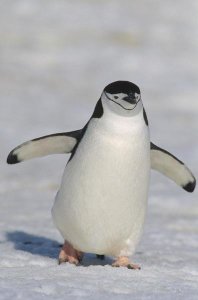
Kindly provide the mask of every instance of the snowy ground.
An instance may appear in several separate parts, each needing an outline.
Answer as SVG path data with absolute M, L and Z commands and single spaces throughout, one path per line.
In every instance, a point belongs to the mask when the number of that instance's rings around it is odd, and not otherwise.
M 63 156 L 56 156 L 28 162 L 20 165 L 9 166 L 5 163 L 8 152 L 21 142 L 44 134 L 80 128 L 86 122 L 104 86 L 113 80 L 124 79 L 133 81 L 141 87 L 144 102 L 150 122 L 152 140 L 174 153 L 188 164 L 198 178 L 198 142 L 197 138 L 198 90 L 197 85 L 198 67 L 198 0 L 182 1 L 178 0 L 172 1 L 142 0 L 138 1 L 88 0 L 63 1 L 59 0 L 0 0 L 0 142 L 1 146 L 0 179 L 0 299 L 61 299 L 69 299 L 198 299 L 198 211 L 197 192 L 189 194 L 179 188 L 161 175 L 153 174 L 151 184 L 148 215 L 144 235 L 133 260 L 142 265 L 142 271 L 111 268 L 109 258 L 104 263 L 105 267 L 91 255 L 87 255 L 81 267 L 66 265 L 58 266 L 56 260 L 62 239 L 52 223 L 50 211 L 67 158 Z

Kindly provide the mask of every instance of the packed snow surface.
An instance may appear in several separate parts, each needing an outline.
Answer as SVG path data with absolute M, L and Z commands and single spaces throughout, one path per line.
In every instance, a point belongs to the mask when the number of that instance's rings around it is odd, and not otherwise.
M 6 157 L 10 150 L 22 142 L 42 135 L 81 128 L 87 121 L 104 86 L 112 81 L 121 79 L 133 81 L 141 87 L 143 101 L 149 118 L 152 141 L 175 154 L 191 168 L 196 177 L 198 176 L 198 141 L 197 137 L 198 125 L 198 90 L 197 86 L 198 72 L 198 4 L 196 0 L 183 1 L 177 0 L 173 1 L 87 0 L 64 1 L 58 0 L 0 0 L 0 7 L 0 104 L 0 142 L 1 146 L 0 179 L 0 299 L 103 299 L 198 299 L 198 213 L 197 190 L 192 194 L 187 193 L 163 176 L 153 172 L 150 191 L 148 213 L 144 234 L 133 261 L 143 266 L 140 272 L 111 266 L 112 257 L 101 262 L 93 255 L 87 254 L 81 266 L 77 267 L 66 264 L 57 266 L 57 257 L 63 240 L 53 224 L 50 212 L 68 156 L 62 155 L 49 157 L 11 166 L 6 165 Z

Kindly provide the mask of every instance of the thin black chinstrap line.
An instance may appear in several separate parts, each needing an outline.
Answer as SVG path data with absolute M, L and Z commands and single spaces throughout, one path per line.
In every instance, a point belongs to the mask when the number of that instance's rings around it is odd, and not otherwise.
M 122 107 L 123 109 L 128 110 L 134 110 L 140 100 L 140 98 L 134 107 L 132 109 L 128 109 L 124 107 L 119 103 L 118 103 L 115 101 L 109 98 L 107 94 L 106 95 L 106 91 L 105 93 L 106 97 L 111 101 Z

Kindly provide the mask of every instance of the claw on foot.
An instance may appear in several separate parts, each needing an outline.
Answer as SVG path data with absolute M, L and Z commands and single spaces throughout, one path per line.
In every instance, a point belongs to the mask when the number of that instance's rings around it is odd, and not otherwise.
M 74 249 L 72 245 L 66 241 L 65 242 L 59 254 L 58 263 L 58 264 L 62 264 L 63 263 L 68 262 L 72 264 L 78 265 L 82 259 L 83 255 L 83 252 L 77 251 L 79 250 Z
M 120 257 L 111 265 L 114 267 L 127 267 L 129 269 L 139 270 L 142 268 L 139 265 L 135 264 L 134 264 L 130 262 L 128 257 Z

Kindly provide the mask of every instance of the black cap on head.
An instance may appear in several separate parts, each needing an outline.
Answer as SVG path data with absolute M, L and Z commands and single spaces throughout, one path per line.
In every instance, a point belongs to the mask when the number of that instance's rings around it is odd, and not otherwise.
M 136 93 L 140 94 L 140 90 L 138 86 L 131 82 L 127 81 L 116 81 L 112 83 L 111 83 L 105 87 L 104 91 L 111 94 L 115 94 L 122 93 L 127 94 Z

